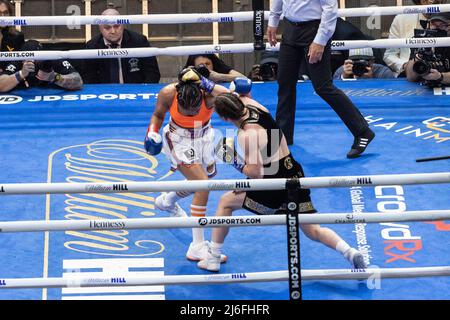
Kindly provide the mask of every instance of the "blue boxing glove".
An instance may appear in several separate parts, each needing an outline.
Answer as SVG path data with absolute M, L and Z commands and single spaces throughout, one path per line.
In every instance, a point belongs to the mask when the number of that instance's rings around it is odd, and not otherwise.
M 250 93 L 252 86 L 252 81 L 249 79 L 245 77 L 236 77 L 230 84 L 229 90 L 232 92 L 236 92 L 240 95 L 247 95 Z
M 230 164 L 237 170 L 242 173 L 245 166 L 245 162 L 242 158 L 237 152 L 235 147 L 235 143 L 233 138 L 227 138 L 225 137 L 220 140 L 215 149 L 217 159 L 225 163 Z
M 160 153 L 162 148 L 162 138 L 160 134 L 156 132 L 148 131 L 144 141 L 144 145 L 147 153 L 150 155 L 156 155 Z

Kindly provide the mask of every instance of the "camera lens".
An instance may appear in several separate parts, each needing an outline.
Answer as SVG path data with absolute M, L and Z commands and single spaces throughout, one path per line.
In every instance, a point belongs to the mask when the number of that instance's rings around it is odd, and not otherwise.
M 364 60 L 356 60 L 358 61 L 353 61 L 353 65 L 352 70 L 353 74 L 360 77 L 368 71 L 367 69 L 369 66 L 369 65 L 368 61 Z
M 196 71 L 198 71 L 203 77 L 208 78 L 209 78 L 210 74 L 210 72 L 208 68 L 203 64 L 201 64 L 196 67 L 195 66 Z
M 431 66 L 426 62 L 422 60 L 417 60 L 419 61 L 414 62 L 413 67 L 413 71 L 419 75 L 419 76 L 423 76 L 429 73 L 431 68 Z

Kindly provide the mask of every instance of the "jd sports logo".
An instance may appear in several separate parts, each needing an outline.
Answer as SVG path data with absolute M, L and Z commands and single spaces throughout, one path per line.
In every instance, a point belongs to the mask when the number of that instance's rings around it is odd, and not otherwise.
M 205 218 L 200 218 L 199 221 L 199 225 L 202 226 L 206 225 L 207 223 L 207 219 Z
M 0 104 L 13 104 L 21 102 L 23 99 L 22 97 L 13 95 L 0 95 Z
M 0 186 L 0 193 L 5 193 L 5 191 L 3 186 Z

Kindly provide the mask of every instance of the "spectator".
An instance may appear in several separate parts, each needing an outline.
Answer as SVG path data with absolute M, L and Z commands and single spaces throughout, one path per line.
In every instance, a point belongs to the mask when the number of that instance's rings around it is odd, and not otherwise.
M 416 82 L 423 81 L 428 85 L 433 86 L 438 86 L 442 84 L 450 84 L 450 47 L 441 47 L 439 48 L 424 48 L 413 50 L 410 58 L 405 67 L 406 74 L 408 81 Z M 441 13 L 433 14 L 430 19 L 430 28 L 433 30 L 440 30 L 443 34 L 443 36 L 450 36 L 450 12 L 445 12 Z
M 395 78 L 395 74 L 386 66 L 374 63 L 375 59 L 372 48 L 365 48 L 361 49 L 353 49 L 349 50 L 349 59 L 345 61 L 343 65 L 337 69 L 334 75 L 334 79 L 340 79 L 345 80 L 347 79 L 374 78 L 382 79 Z
M 24 37 L 23 33 L 19 32 L 12 26 L 2 26 L 0 28 L 1 32 L 0 37 L 0 43 L 1 43 L 0 47 L 2 52 L 18 50 L 23 46 L 24 42 Z M 0 0 L 0 16 L 11 16 L 13 12 L 12 4 L 7 0 Z M 7 63 L 6 61 L 0 61 L 0 69 L 3 70 Z
M 143 58 L 93 59 L 84 61 L 83 79 L 87 83 L 158 83 L 160 79 L 160 73 L 157 60 L 155 56 Z M 100 25 L 99 28 L 101 33 L 87 42 L 86 49 L 105 49 L 149 47 L 148 39 L 143 35 L 124 28 L 124 25 L 114 24 L 116 25 Z M 114 9 L 107 9 L 101 15 L 121 15 L 118 11 Z
M 341 18 L 337 18 L 336 23 L 336 28 L 334 33 L 332 37 L 332 41 L 361 40 L 374 40 L 374 38 L 370 36 L 365 34 L 358 28 L 348 21 L 344 20 Z M 331 61 L 332 72 L 334 73 L 339 67 L 343 65 L 344 61 L 348 59 L 349 55 L 349 50 L 332 50 Z M 375 63 L 384 64 L 383 59 L 383 49 L 377 49 L 376 47 L 373 51 L 375 58 Z
M 22 61 L 14 61 L 8 63 L 0 76 L 0 92 L 6 92 L 16 88 L 25 88 L 39 86 L 43 87 L 53 85 L 68 90 L 78 90 L 82 88 L 83 82 L 80 75 L 71 65 L 67 60 L 51 60 L 43 61 L 26 60 Z M 21 48 L 22 51 L 35 51 L 42 50 L 42 46 L 38 41 L 32 40 L 28 40 Z
M 427 20 L 430 16 L 420 13 L 418 14 L 402 14 L 395 16 L 389 31 L 389 39 L 404 38 L 410 38 L 414 36 L 414 29 L 422 29 L 427 27 Z M 409 59 L 411 52 L 409 48 L 389 48 L 385 51 L 383 59 L 387 66 L 399 77 L 405 77 L 405 66 Z M 427 5 L 443 3 L 445 1 L 439 0 L 413 0 L 414 4 L 419 5 Z
M 198 69 L 199 67 L 203 66 L 207 68 L 209 72 L 209 77 L 200 70 L 199 70 L 202 75 L 207 77 L 211 80 L 217 83 L 220 82 L 229 82 L 233 81 L 237 77 L 246 77 L 229 66 L 223 61 L 214 54 L 199 54 L 197 55 L 190 55 L 187 60 L 184 68 L 190 67 L 194 67 Z

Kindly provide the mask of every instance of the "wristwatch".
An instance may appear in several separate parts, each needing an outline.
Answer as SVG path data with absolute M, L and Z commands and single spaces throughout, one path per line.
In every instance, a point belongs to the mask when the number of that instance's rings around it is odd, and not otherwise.
M 61 74 L 57 73 L 55 73 L 55 76 L 53 82 L 59 82 L 57 81 L 61 80 Z

